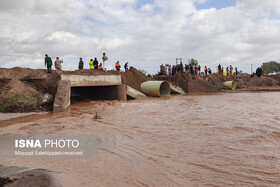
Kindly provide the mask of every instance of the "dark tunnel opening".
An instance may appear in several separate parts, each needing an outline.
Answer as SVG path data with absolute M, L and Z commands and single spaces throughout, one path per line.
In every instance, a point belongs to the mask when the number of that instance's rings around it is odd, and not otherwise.
M 83 101 L 98 100 L 119 100 L 120 90 L 119 88 L 118 90 L 118 86 L 89 86 L 85 87 L 71 87 L 71 103 Z

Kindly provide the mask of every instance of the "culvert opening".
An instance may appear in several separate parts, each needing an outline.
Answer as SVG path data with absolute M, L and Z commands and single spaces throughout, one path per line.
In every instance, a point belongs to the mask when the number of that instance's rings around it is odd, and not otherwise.
M 119 99 L 118 94 L 119 94 L 118 90 L 118 86 L 88 86 L 86 87 L 71 87 L 71 102 L 89 101 L 92 100 L 117 100 Z
M 170 96 L 171 89 L 170 88 L 169 84 L 166 82 L 162 82 L 162 84 L 160 86 L 160 96 Z

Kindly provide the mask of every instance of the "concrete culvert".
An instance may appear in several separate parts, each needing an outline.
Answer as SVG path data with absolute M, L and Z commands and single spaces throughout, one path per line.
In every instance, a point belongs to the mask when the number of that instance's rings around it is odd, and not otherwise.
M 171 90 L 169 85 L 168 82 L 164 81 L 147 81 L 143 83 L 142 82 L 141 87 L 140 85 L 141 89 L 146 95 L 154 97 L 170 96 L 170 94 Z
M 222 84 L 228 89 L 235 90 L 236 86 L 236 83 L 233 81 L 227 81 Z

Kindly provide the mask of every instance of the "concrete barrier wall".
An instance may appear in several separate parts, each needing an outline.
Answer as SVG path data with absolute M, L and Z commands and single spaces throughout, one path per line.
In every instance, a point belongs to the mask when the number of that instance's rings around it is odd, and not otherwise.
M 69 106 L 71 101 L 70 102 L 71 90 L 71 82 L 68 80 L 61 80 L 60 82 L 59 80 L 57 91 L 55 95 L 54 103 L 53 108 L 53 112 L 59 112 L 63 111 Z
M 95 75 L 97 76 L 89 75 L 91 76 L 85 75 L 61 75 L 61 80 L 70 80 L 71 82 L 71 87 L 75 87 L 94 86 L 107 86 L 118 85 L 122 85 L 121 75 Z

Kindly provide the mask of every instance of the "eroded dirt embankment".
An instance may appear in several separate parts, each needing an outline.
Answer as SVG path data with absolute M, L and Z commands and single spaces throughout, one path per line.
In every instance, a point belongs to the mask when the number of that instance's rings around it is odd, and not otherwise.
M 213 74 L 206 76 L 192 76 L 188 74 L 178 74 L 169 77 L 163 76 L 157 76 L 152 79 L 136 69 L 132 67 L 126 72 L 109 71 L 91 70 L 88 69 L 72 71 L 54 71 L 50 74 L 47 74 L 47 71 L 42 69 L 33 69 L 16 67 L 14 68 L 0 68 L 0 112 L 15 112 L 40 111 L 51 110 L 58 83 L 61 74 L 88 75 L 121 75 L 123 84 L 125 84 L 141 92 L 140 85 L 144 82 L 150 80 L 166 80 L 171 82 L 176 85 L 180 86 L 186 93 L 193 94 L 218 93 L 225 90 L 223 83 L 228 80 L 234 80 L 237 84 L 237 89 L 248 91 L 252 90 L 255 91 L 276 91 L 280 89 L 280 75 L 268 77 L 254 77 L 238 76 L 226 77 L 215 74 Z
M 44 110 L 52 110 L 53 101 L 61 74 L 86 75 L 121 75 L 122 80 L 123 84 L 125 84 L 141 92 L 140 86 L 142 82 L 147 81 L 152 79 L 146 75 L 136 69 L 132 67 L 126 72 L 108 71 L 92 70 L 83 69 L 85 70 L 67 71 L 53 71 L 49 75 L 46 70 L 41 69 L 37 69 L 21 68 L 17 67 L 12 69 L 4 68 L 0 68 L 0 112 L 22 112 Z M 46 96 L 48 98 L 47 103 L 45 100 Z
M 241 75 L 235 76 L 224 76 L 216 74 L 206 75 L 208 76 L 192 76 L 188 74 L 177 74 L 174 76 L 167 77 L 165 76 L 159 76 L 154 79 L 161 80 L 166 80 L 178 85 L 184 89 L 187 93 L 192 94 L 219 93 L 217 92 L 225 91 L 225 88 L 223 84 L 226 81 L 236 81 L 236 87 L 237 91 L 243 91 L 241 90 L 248 91 L 280 91 L 280 75 L 263 77 L 265 76 L 260 77 L 240 76 Z

